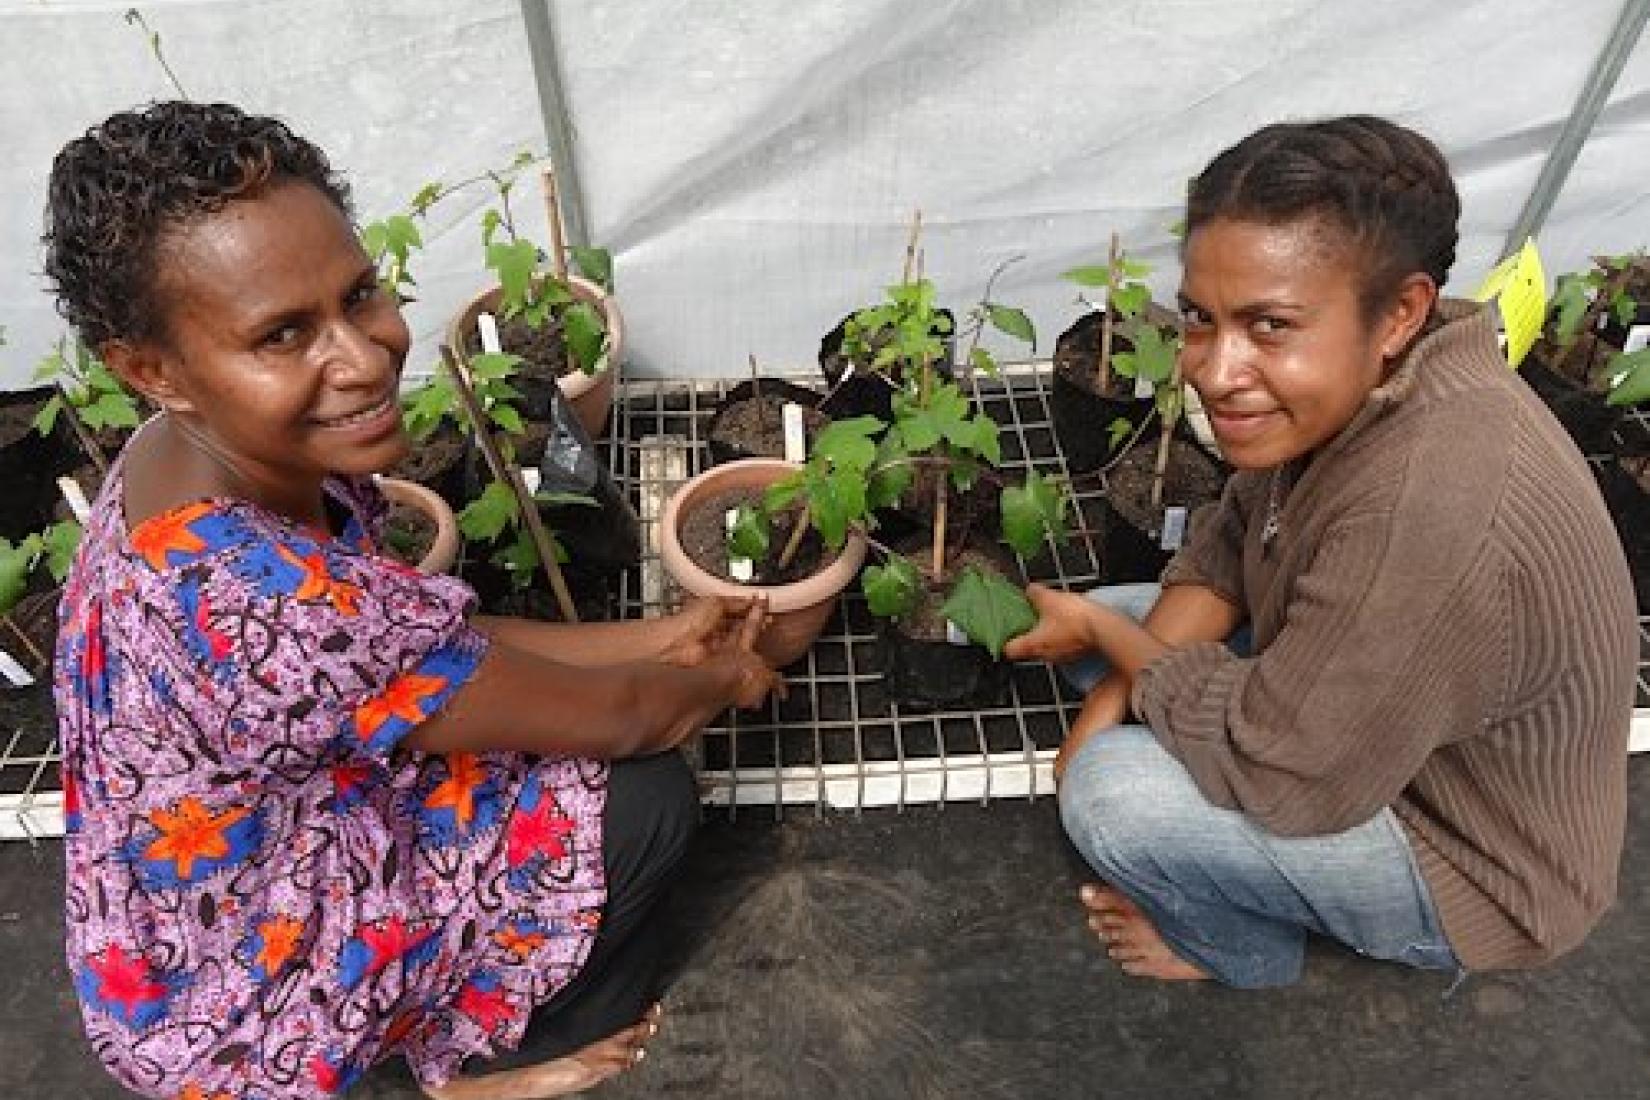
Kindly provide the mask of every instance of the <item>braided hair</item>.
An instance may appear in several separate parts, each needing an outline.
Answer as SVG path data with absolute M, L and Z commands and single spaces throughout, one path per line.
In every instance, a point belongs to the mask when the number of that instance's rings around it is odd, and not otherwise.
M 314 186 L 347 216 L 351 213 L 348 186 L 331 168 L 323 152 L 273 118 L 246 114 L 233 105 L 172 101 L 155 103 L 142 110 L 117 113 L 70 142 L 56 155 L 51 172 L 45 221 L 46 273 L 54 285 L 58 310 L 90 347 L 115 339 L 141 340 L 163 338 L 164 317 L 159 298 L 159 252 L 168 234 L 221 210 L 231 201 L 253 197 L 276 182 L 297 181 Z
M 1187 236 L 1213 219 L 1224 218 L 1275 225 L 1313 217 L 1342 234 L 1342 242 L 1355 248 L 1364 273 L 1359 306 L 1367 324 L 1392 300 L 1404 278 L 1420 271 L 1442 288 L 1454 261 L 1460 203 L 1448 166 L 1436 145 L 1420 134 L 1379 117 L 1360 115 L 1308 122 L 1274 124 L 1261 129 L 1219 154 L 1189 185 L 1186 222 Z

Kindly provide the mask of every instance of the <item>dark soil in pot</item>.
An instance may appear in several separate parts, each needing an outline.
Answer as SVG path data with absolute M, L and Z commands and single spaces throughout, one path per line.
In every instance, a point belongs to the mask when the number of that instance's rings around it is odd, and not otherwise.
M 869 370 L 869 364 L 857 364 L 862 369 L 856 370 L 841 352 L 845 326 L 851 315 L 842 319 L 821 341 L 818 357 L 819 366 L 826 382 L 827 392 L 819 407 L 833 419 L 846 419 L 861 415 L 874 415 L 886 421 L 892 420 L 892 397 L 903 376 L 896 371 L 891 380 Z M 953 377 L 955 319 L 950 310 L 936 311 L 950 323 L 949 333 L 943 339 L 945 350 L 942 360 L 934 365 L 943 377 Z
M 759 503 L 762 493 L 751 489 L 731 489 L 706 498 L 681 519 L 678 537 L 683 550 L 701 570 L 725 580 L 733 580 L 728 566 L 726 514 L 729 510 Z M 812 576 L 836 559 L 816 530 L 806 532 L 796 554 L 787 566 L 779 567 L 778 560 L 801 515 L 800 509 L 789 509 L 773 517 L 769 560 L 754 562 L 751 584 L 769 586 L 794 583 Z
M 1582 385 L 1569 375 L 1550 369 L 1547 349 L 1539 345 L 1521 365 L 1519 373 L 1554 414 L 1585 455 L 1605 455 L 1613 453 L 1613 433 L 1623 414 L 1620 408 L 1607 405 L 1604 394 Z M 1588 362 L 1599 347 L 1598 340 L 1583 333 L 1577 340 L 1587 345 L 1574 351 L 1572 362 Z
M 466 464 L 470 445 L 467 437 L 452 423 L 443 421 L 425 440 L 413 440 L 407 457 L 387 473 L 391 476 L 418 483 L 434 491 L 456 511 L 465 504 Z
M 1000 499 L 1003 487 L 998 474 L 989 469 L 984 469 L 973 485 L 966 491 L 958 490 L 954 483 L 947 483 L 946 538 L 949 544 L 958 544 L 975 537 L 988 541 L 994 540 L 1000 532 Z M 885 510 L 879 516 L 879 537 L 884 541 L 899 540 L 921 531 L 933 531 L 936 499 L 936 482 L 948 474 L 940 464 L 917 465 L 912 483 L 901 496 L 896 506 Z
M 1074 474 L 1088 473 L 1104 465 L 1111 453 L 1110 425 L 1120 417 L 1137 428 L 1153 409 L 1152 398 L 1135 398 L 1133 380 L 1113 373 L 1109 389 L 1100 387 L 1099 364 L 1103 314 L 1092 310 L 1066 329 L 1057 340 L 1053 360 L 1053 382 L 1050 409 L 1055 431 L 1069 471 Z M 1132 341 L 1121 333 L 1114 317 L 1112 352 L 1133 351 Z
M 1619 462 L 1612 461 L 1595 468 L 1595 475 L 1622 541 L 1635 587 L 1639 615 L 1650 615 L 1650 492 Z
M 547 526 L 564 545 L 574 568 L 597 576 L 610 577 L 640 563 L 643 548 L 639 517 L 629 500 L 617 486 L 606 468 L 602 467 L 597 482 L 588 495 L 594 500 L 595 505 L 569 504 L 541 505 L 540 511 Z
M 422 561 L 434 544 L 437 533 L 436 521 L 424 510 L 399 502 L 392 502 L 384 524 L 383 542 L 385 551 L 398 561 L 415 566 Z
M 86 461 L 64 418 L 60 417 L 50 437 L 42 437 L 33 431 L 32 420 L 54 392 L 47 386 L 29 390 L 0 393 L 0 487 L 0 536 L 14 540 L 49 525 L 59 493 L 54 479 Z
M 1005 557 L 986 544 L 974 542 L 950 554 L 944 575 L 938 583 L 928 582 L 918 608 L 899 621 L 882 620 L 879 625 L 879 652 L 887 691 L 892 699 L 908 709 L 966 709 L 1004 704 L 1009 677 L 1008 663 L 994 659 L 987 650 L 971 643 L 960 645 L 948 642 L 946 620 L 941 610 L 956 579 L 968 565 L 1016 579 Z M 927 568 L 927 545 L 922 539 L 903 540 L 895 549 Z
M 517 586 L 509 571 L 484 559 L 491 547 L 471 547 L 468 551 L 478 555 L 479 560 L 465 561 L 458 574 L 475 589 L 482 613 L 554 622 L 562 621 L 560 609 L 542 569 L 534 568 L 529 585 Z M 584 622 L 609 621 L 615 613 L 611 578 L 583 571 L 574 565 L 564 563 L 562 571 L 580 619 Z
M 1188 515 L 1198 507 L 1219 498 L 1227 475 L 1220 465 L 1199 446 L 1176 436 L 1172 441 L 1163 497 L 1163 511 L 1153 511 L 1151 500 L 1157 451 L 1155 438 L 1135 446 L 1114 466 L 1107 477 L 1102 537 L 1102 582 L 1115 584 L 1157 580 L 1174 551 L 1163 547 L 1163 515 L 1169 507 L 1183 507 Z
M 759 457 L 784 458 L 783 405 L 794 401 L 802 408 L 804 435 L 808 447 L 831 419 L 817 408 L 821 396 L 815 391 L 777 379 L 763 379 L 758 383 L 748 380 L 733 387 L 713 411 L 706 429 L 707 444 L 713 465 L 744 458 Z

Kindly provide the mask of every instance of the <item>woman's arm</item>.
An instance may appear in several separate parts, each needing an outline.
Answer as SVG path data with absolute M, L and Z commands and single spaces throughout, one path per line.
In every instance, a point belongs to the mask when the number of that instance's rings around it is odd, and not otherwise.
M 591 668 L 554 660 L 495 638 L 473 676 L 441 711 L 419 725 L 402 740 L 409 748 L 424 752 L 510 750 L 552 755 L 616 758 L 662 751 L 680 743 L 729 706 L 753 707 L 783 685 L 779 675 L 753 653 L 754 642 L 766 620 L 765 607 L 752 603 L 741 621 L 737 636 L 719 652 L 698 654 L 689 668 L 653 659 Z
M 658 658 L 697 639 L 707 640 L 724 631 L 736 630 L 740 619 L 745 615 L 750 603 L 727 600 L 698 599 L 676 614 L 650 619 L 600 623 L 565 624 L 506 617 L 476 616 L 471 623 L 493 641 L 564 664 L 590 668 Z

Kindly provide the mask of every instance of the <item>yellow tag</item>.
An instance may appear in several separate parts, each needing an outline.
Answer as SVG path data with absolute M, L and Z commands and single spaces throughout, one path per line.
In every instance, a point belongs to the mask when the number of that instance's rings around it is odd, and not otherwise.
M 1510 366 L 1517 367 L 1540 335 L 1548 305 L 1544 269 L 1533 238 L 1529 238 L 1517 253 L 1506 258 L 1491 271 L 1474 295 L 1475 300 L 1483 302 L 1496 297 L 1506 339 L 1506 353 Z

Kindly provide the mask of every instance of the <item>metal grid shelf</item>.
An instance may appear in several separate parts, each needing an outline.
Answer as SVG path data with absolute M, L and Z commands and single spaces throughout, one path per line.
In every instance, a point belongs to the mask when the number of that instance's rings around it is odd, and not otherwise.
M 1005 706 L 968 711 L 911 713 L 889 700 L 876 667 L 876 627 L 856 590 L 848 592 L 812 652 L 787 671 L 791 698 L 756 714 L 729 713 L 706 731 L 699 750 L 704 801 L 733 813 L 744 807 L 812 806 L 816 811 L 1039 796 L 1053 792 L 1051 760 L 1081 701 L 1050 669 L 1036 664 L 1013 668 Z M 615 409 L 613 429 L 602 445 L 611 470 L 639 507 L 648 535 L 645 562 L 618 580 L 614 611 L 628 617 L 656 614 L 676 600 L 651 548 L 659 509 L 670 492 L 709 461 L 703 433 L 712 408 L 734 382 L 641 381 L 626 382 Z M 59 754 L 54 729 L 0 730 L 0 839 L 33 839 L 61 835 L 63 827 Z M 1004 467 L 1065 473 L 1049 417 L 1047 375 L 1035 365 L 1021 365 L 975 387 L 980 406 L 1004 427 Z M 1049 548 L 1025 569 L 1025 577 L 1080 588 L 1098 581 L 1098 549 L 1087 535 L 1076 535 L 1065 548 Z M 1640 619 L 1640 653 L 1632 749 L 1650 752 L 1650 618 Z M 1082 528 L 1098 529 L 1099 488 L 1089 483 L 1076 493 Z

